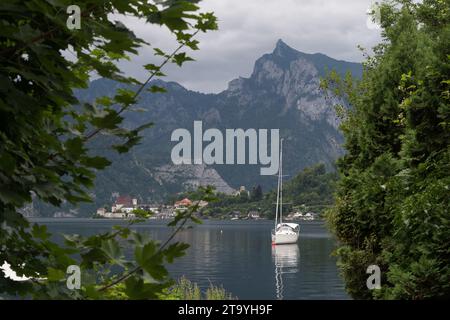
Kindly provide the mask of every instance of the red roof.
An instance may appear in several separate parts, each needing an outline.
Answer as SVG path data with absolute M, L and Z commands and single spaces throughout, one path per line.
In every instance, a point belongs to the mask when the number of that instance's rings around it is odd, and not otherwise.
M 116 199 L 115 204 L 118 205 L 131 206 L 132 204 L 132 198 L 129 196 L 120 196 Z
M 192 201 L 187 198 L 185 198 L 181 200 L 176 202 L 175 205 L 177 206 L 179 205 L 188 206 L 192 205 Z

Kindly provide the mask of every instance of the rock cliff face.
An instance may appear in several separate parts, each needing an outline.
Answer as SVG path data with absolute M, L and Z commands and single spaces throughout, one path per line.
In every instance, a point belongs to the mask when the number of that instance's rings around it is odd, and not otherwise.
M 241 104 L 247 103 L 254 99 L 256 95 L 267 94 L 281 98 L 283 103 L 278 106 L 281 115 L 285 114 L 291 109 L 296 109 L 305 119 L 313 121 L 325 120 L 332 126 L 337 129 L 339 124 L 332 106 L 344 102 L 331 96 L 326 99 L 323 92 L 319 88 L 321 76 L 334 69 L 343 74 L 347 71 L 358 77 L 361 75 L 361 66 L 357 64 L 334 60 L 322 54 L 307 54 L 294 50 L 279 39 L 273 52 L 264 55 L 256 61 L 253 73 L 248 79 L 241 77 L 230 82 L 226 93 L 228 97 L 238 97 Z
M 222 178 L 215 169 L 209 167 L 204 164 L 199 165 L 165 165 L 155 168 L 153 174 L 154 178 L 161 186 L 168 183 L 176 183 L 181 181 L 181 187 L 185 189 L 196 189 L 200 186 L 206 186 L 211 185 L 215 186 L 217 191 L 224 193 L 230 194 L 236 191 L 236 190 L 230 187 Z
M 319 88 L 320 78 L 333 69 L 343 75 L 347 70 L 359 78 L 363 70 L 360 64 L 338 61 L 321 54 L 307 54 L 295 50 L 279 39 L 273 52 L 264 55 L 255 62 L 254 69 L 249 78 L 240 77 L 230 82 L 227 89 L 218 94 L 205 94 L 188 90 L 176 83 L 157 80 L 153 83 L 167 88 L 167 93 L 152 94 L 148 92 L 141 96 L 137 107 L 145 112 L 127 112 L 125 125 L 131 127 L 150 121 L 154 122 L 155 126 L 145 131 L 143 142 L 126 155 L 107 154 L 114 164 L 106 170 L 99 172 L 95 190 L 95 204 L 90 207 L 89 211 L 110 201 L 112 192 L 132 195 L 146 201 L 160 201 L 169 195 L 201 185 L 212 184 L 220 191 L 229 193 L 243 185 L 249 189 L 259 183 L 265 191 L 277 184 L 275 178 L 260 175 L 260 165 L 174 165 L 170 159 L 171 150 L 176 143 L 170 140 L 171 132 L 180 127 L 192 131 L 194 120 L 203 120 L 203 129 L 216 128 L 223 130 L 229 128 L 280 129 L 280 135 L 285 139 L 284 172 L 292 176 L 305 167 L 320 162 L 325 163 L 328 169 L 332 169 L 335 159 L 343 154 L 342 137 L 338 129 L 339 122 L 333 106 L 344 101 L 326 98 Z M 92 82 L 90 88 L 76 93 L 81 101 L 92 101 L 98 96 L 113 95 L 116 89 L 123 86 L 110 80 L 100 79 Z M 93 142 L 97 146 L 104 146 L 106 137 L 101 137 Z M 80 209 L 80 215 L 86 210 Z M 93 212 L 84 212 L 87 216 Z

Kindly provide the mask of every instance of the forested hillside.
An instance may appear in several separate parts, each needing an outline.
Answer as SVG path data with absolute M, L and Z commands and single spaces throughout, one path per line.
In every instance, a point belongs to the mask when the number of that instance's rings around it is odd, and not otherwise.
M 285 212 L 300 211 L 304 213 L 311 211 L 319 214 L 323 212 L 333 204 L 333 194 L 337 177 L 336 173 L 332 172 L 327 172 L 324 164 L 316 164 L 318 165 L 306 168 L 283 184 L 283 200 Z M 238 212 L 244 216 L 250 211 L 257 211 L 261 213 L 263 217 L 272 219 L 275 215 L 276 189 L 265 191 L 259 185 L 255 185 L 249 192 L 243 192 L 239 195 L 219 195 L 219 201 L 211 203 L 208 213 L 213 216 L 226 216 Z M 179 198 L 186 196 L 195 198 L 195 193 L 187 193 L 179 196 Z

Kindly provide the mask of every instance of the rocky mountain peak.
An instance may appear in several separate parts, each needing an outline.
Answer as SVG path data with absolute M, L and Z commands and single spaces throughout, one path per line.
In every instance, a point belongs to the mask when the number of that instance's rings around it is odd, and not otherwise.
M 265 54 L 255 62 L 254 70 L 250 78 L 260 84 L 268 81 L 273 82 L 282 83 L 290 79 L 285 79 L 285 75 L 290 78 L 299 76 L 299 73 L 305 73 L 305 71 L 311 72 L 315 67 L 308 57 L 308 55 L 294 49 L 288 45 L 281 39 L 279 38 L 272 53 Z
M 298 55 L 299 52 L 288 45 L 281 39 L 280 38 L 277 42 L 272 54 L 272 55 L 283 58 L 291 59 L 295 59 Z
M 320 79 L 327 71 L 334 69 L 343 75 L 349 69 L 355 76 L 361 65 L 336 60 L 322 54 L 309 54 L 296 50 L 288 45 L 280 38 L 276 43 L 273 52 L 265 54 L 258 59 L 255 63 L 253 72 L 249 78 L 240 78 L 230 81 L 226 95 L 230 97 L 237 97 L 242 109 L 247 109 L 250 101 L 256 101 L 261 97 L 266 96 L 270 100 L 278 100 L 276 111 L 279 115 L 285 114 L 289 111 L 293 112 L 306 121 L 324 121 L 336 129 L 339 124 L 332 105 L 344 102 L 337 99 L 327 100 L 320 88 Z M 259 104 L 264 105 L 262 100 Z

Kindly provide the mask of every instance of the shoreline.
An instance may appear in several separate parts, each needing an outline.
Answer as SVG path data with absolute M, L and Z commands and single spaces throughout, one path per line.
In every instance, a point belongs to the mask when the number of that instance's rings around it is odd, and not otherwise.
M 91 222 L 127 222 L 134 219 L 108 218 L 103 218 L 81 217 L 27 217 L 28 221 L 33 222 L 57 221 L 64 222 L 78 222 L 82 221 Z M 272 219 L 241 219 L 237 220 L 227 219 L 201 219 L 202 223 L 209 222 L 216 222 L 239 223 L 272 223 L 275 221 Z M 316 219 L 312 220 L 290 220 L 284 222 L 304 223 L 325 222 L 325 219 Z M 169 222 L 174 219 L 166 219 L 162 218 L 160 219 L 145 219 L 142 223 L 161 222 Z

